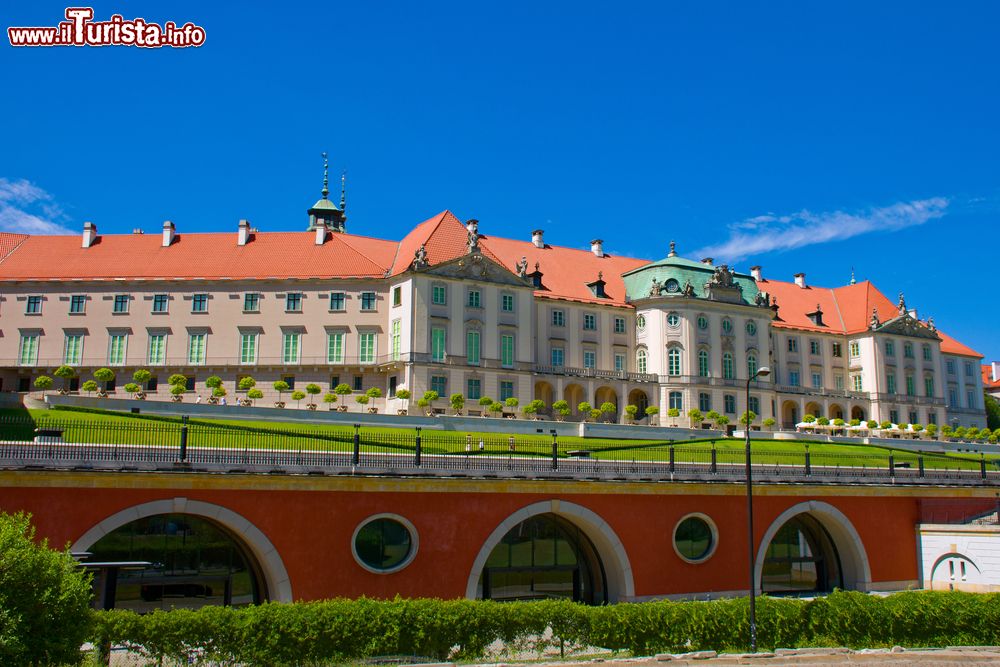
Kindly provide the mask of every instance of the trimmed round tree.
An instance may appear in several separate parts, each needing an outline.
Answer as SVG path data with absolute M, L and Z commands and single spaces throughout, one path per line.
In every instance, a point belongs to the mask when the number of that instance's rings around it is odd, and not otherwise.
M 54 370 L 54 376 L 63 379 L 63 387 L 62 391 L 65 393 L 69 391 L 69 380 L 76 376 L 76 370 L 72 367 L 67 365 L 63 365 Z
M 81 385 L 81 389 L 89 394 L 92 393 L 98 389 L 98 385 L 96 381 L 92 380 L 88 380 Z
M 776 423 L 776 419 L 769 417 L 764 419 L 762 423 L 765 428 L 771 429 Z
M 602 403 L 599 409 L 601 413 L 606 420 L 610 422 L 613 417 L 613 414 L 617 412 L 617 405 L 609 401 L 607 401 Z
M 49 389 L 53 386 L 54 382 L 51 377 L 42 375 L 35 378 L 34 382 L 34 386 L 42 391 L 42 396 L 45 397 L 45 391 Z
M 272 386 L 274 390 L 278 393 L 278 399 L 277 403 L 281 403 L 275 407 L 284 407 L 283 393 L 289 390 L 289 384 L 283 380 L 279 380 L 274 382 Z
M 94 378 L 103 384 L 102 389 L 106 392 L 107 388 L 107 384 L 115 379 L 115 372 L 108 368 L 99 368 L 94 373 Z
M 693 408 L 686 413 L 690 421 L 692 428 L 697 428 L 704 420 L 704 416 L 702 412 L 697 408 Z
M 658 406 L 650 405 L 645 409 L 645 413 L 649 419 L 651 425 L 653 423 L 654 419 L 658 414 L 660 410 Z
M 624 411 L 630 423 L 634 423 L 639 410 L 638 405 L 629 404 L 625 406 Z
M 310 396 L 310 399 L 308 405 L 310 409 L 315 409 L 316 405 L 313 397 L 318 395 L 322 392 L 322 388 L 318 384 L 314 383 L 308 383 L 305 388 L 306 393 Z
M 566 400 L 558 400 L 552 403 L 552 407 L 557 420 L 561 421 L 565 419 L 571 412 L 570 406 Z
M 299 408 L 301 400 L 306 397 L 306 393 L 300 390 L 294 390 L 291 395 L 292 400 L 296 400 L 296 407 Z
M 251 401 L 255 401 L 263 398 L 263 393 L 260 389 L 254 388 L 247 391 L 247 398 L 251 400 Z
M 577 411 L 584 416 L 584 420 L 591 416 L 591 412 L 593 408 L 589 402 L 584 401 L 579 403 L 577 407 Z
M 133 399 L 137 393 L 141 391 L 141 387 L 136 383 L 132 382 L 124 385 L 123 387 L 124 391 L 128 393 Z

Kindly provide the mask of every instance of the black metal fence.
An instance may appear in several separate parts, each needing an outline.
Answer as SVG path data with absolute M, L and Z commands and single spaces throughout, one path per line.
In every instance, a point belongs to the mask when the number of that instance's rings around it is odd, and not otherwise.
M 740 440 L 692 444 L 670 442 L 590 440 L 561 443 L 554 433 L 549 436 L 522 436 L 499 433 L 470 434 L 436 431 L 281 424 L 266 428 L 233 423 L 161 418 L 42 418 L 0 417 L 0 465 L 15 466 L 128 468 L 144 466 L 253 472 L 382 473 L 493 476 L 553 476 L 586 479 L 627 479 L 739 481 L 745 476 L 745 453 Z M 870 454 L 835 451 L 835 445 L 811 452 L 808 445 L 753 445 L 754 474 L 758 479 L 789 482 L 813 480 L 846 483 L 943 483 L 1000 485 L 1000 468 L 995 460 L 874 448 Z

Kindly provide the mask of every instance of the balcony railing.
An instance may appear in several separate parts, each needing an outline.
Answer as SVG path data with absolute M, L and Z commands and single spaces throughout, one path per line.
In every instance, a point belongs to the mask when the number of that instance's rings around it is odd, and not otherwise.
M 637 382 L 659 382 L 657 374 L 640 373 L 623 371 L 605 370 L 593 368 L 582 368 L 563 366 L 541 365 L 535 364 L 532 369 L 535 373 L 551 375 L 557 375 L 577 377 L 621 380 Z

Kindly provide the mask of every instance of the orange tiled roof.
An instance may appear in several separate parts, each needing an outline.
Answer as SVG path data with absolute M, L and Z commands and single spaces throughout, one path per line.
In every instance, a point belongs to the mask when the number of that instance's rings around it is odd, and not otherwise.
M 30 236 L 23 234 L 8 233 L 0 232 L 0 263 L 21 244 L 25 240 Z
M 391 275 L 398 275 L 409 269 L 419 248 L 423 245 L 427 253 L 428 265 L 438 265 L 466 254 L 468 246 L 468 231 L 453 213 L 447 210 L 418 225 L 400 241 L 398 251 L 392 267 Z M 485 236 L 480 235 L 480 247 L 482 254 L 499 263 L 498 259 L 483 243 Z
M 947 354 L 951 354 L 981 358 L 983 358 L 983 355 L 971 348 L 965 345 L 938 329 L 937 332 L 941 339 L 941 352 Z
M 80 236 L 29 236 L 0 266 L 0 280 L 218 279 L 383 277 L 391 265 L 397 246 L 395 242 L 353 235 L 329 234 L 324 245 L 316 245 L 314 232 L 271 232 L 254 234 L 245 246 L 237 246 L 237 233 L 216 233 L 178 234 L 170 247 L 161 247 L 161 234 L 101 235 L 90 248 L 82 248 Z
M 590 251 L 547 245 L 543 248 L 536 248 L 532 242 L 495 237 L 486 237 L 482 244 L 494 253 L 509 270 L 516 271 L 516 264 L 523 256 L 527 259 L 529 273 L 533 271 L 536 261 L 542 274 L 543 289 L 535 292 L 538 297 L 564 299 L 588 303 L 627 306 L 624 282 L 621 274 L 649 263 L 649 261 L 606 254 L 599 258 Z M 604 275 L 606 298 L 598 298 L 594 296 L 587 284 L 598 280 L 598 273 Z
M 1000 379 L 993 381 L 992 378 L 992 367 L 988 364 L 981 365 L 982 378 L 982 382 L 985 389 L 990 390 L 1000 389 Z

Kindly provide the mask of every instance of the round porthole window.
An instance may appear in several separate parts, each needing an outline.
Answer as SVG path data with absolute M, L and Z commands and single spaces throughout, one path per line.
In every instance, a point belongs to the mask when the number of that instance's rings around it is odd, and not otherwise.
M 674 529 L 673 542 L 674 550 L 681 559 L 689 563 L 698 563 L 703 562 L 712 556 L 716 548 L 718 540 L 718 534 L 716 526 L 707 515 L 696 513 L 687 515 L 680 520 Z
M 680 285 L 676 279 L 668 279 L 665 284 L 666 291 L 669 293 L 676 293 L 680 291 Z
M 676 312 L 672 312 L 667 315 L 667 323 L 670 328 L 676 328 L 679 326 L 680 320 L 679 316 Z
M 637 330 L 641 331 L 645 329 L 646 323 L 645 317 L 642 315 L 638 315 L 636 321 Z
M 729 318 L 722 319 L 722 329 L 725 334 L 730 334 L 732 331 L 732 322 Z
M 757 328 L 755 322 L 752 320 L 748 320 L 746 324 L 746 330 L 747 334 L 752 336 L 756 334 Z
M 703 315 L 699 315 L 697 321 L 697 325 L 700 330 L 707 330 L 709 325 L 707 317 Z
M 386 574 L 398 571 L 407 566 L 413 559 L 417 550 L 418 543 L 416 530 L 410 522 L 401 516 L 390 514 L 380 514 L 368 518 L 357 527 L 352 538 L 352 553 L 359 565 L 370 572 Z

